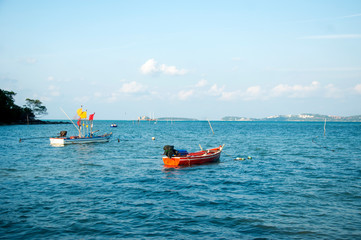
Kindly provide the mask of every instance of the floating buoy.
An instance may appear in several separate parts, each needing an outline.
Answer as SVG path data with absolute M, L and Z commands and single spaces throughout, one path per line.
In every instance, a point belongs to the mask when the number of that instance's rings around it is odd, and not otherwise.
M 155 140 L 155 137 L 152 137 L 152 140 Z
M 243 160 L 241 161 L 248 159 L 249 160 L 253 158 L 250 156 L 246 157 L 248 158 L 238 157 L 236 157 L 235 160 Z

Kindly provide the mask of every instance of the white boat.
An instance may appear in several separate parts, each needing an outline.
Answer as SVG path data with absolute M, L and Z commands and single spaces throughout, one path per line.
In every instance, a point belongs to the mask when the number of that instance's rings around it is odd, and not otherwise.
M 112 135 L 112 133 L 107 133 L 109 134 L 106 134 L 98 136 L 93 136 L 81 137 L 77 136 L 65 137 L 58 137 L 50 138 L 50 144 L 54 146 L 62 146 L 70 144 L 75 144 L 94 143 L 109 142 L 110 138 Z
M 63 131 L 60 132 L 60 136 L 56 137 L 50 137 L 50 144 L 53 146 L 62 146 L 71 144 L 75 144 L 94 143 L 109 142 L 112 133 L 109 133 L 101 135 L 95 135 L 94 133 L 98 131 L 93 132 L 93 122 L 94 114 L 90 114 L 87 121 L 87 112 L 82 110 L 80 107 L 77 111 L 79 118 L 76 126 L 74 123 L 68 116 L 65 112 L 64 112 L 69 119 L 73 124 L 79 132 L 78 136 L 72 136 L 68 137 L 66 136 L 67 132 Z M 90 130 L 88 129 L 90 124 Z

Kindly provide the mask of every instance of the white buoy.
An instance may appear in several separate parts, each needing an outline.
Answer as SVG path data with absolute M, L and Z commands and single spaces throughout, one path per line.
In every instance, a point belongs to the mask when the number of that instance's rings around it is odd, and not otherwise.
M 152 140 L 155 140 L 155 137 L 152 137 Z

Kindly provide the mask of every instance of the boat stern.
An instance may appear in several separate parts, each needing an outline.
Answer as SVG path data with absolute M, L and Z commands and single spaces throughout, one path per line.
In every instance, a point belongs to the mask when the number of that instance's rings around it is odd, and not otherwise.
M 178 166 L 180 161 L 180 158 L 178 157 L 174 157 L 170 158 L 166 157 L 163 157 L 163 159 L 164 165 L 169 166 Z
M 53 146 L 64 146 L 65 140 L 65 138 L 50 138 L 50 144 Z

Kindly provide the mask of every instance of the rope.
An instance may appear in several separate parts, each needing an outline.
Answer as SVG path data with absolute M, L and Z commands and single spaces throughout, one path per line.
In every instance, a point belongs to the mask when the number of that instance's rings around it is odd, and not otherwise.
M 37 139 L 47 138 L 51 138 L 49 137 L 32 137 L 30 138 L 21 138 L 19 139 L 19 143 L 23 140 Z
M 323 146 L 321 145 L 316 142 L 315 139 L 319 138 L 318 137 L 317 135 L 316 137 L 312 139 L 312 142 L 321 148 L 323 148 L 330 151 L 334 152 L 336 150 L 332 149 L 327 148 L 329 147 Z

